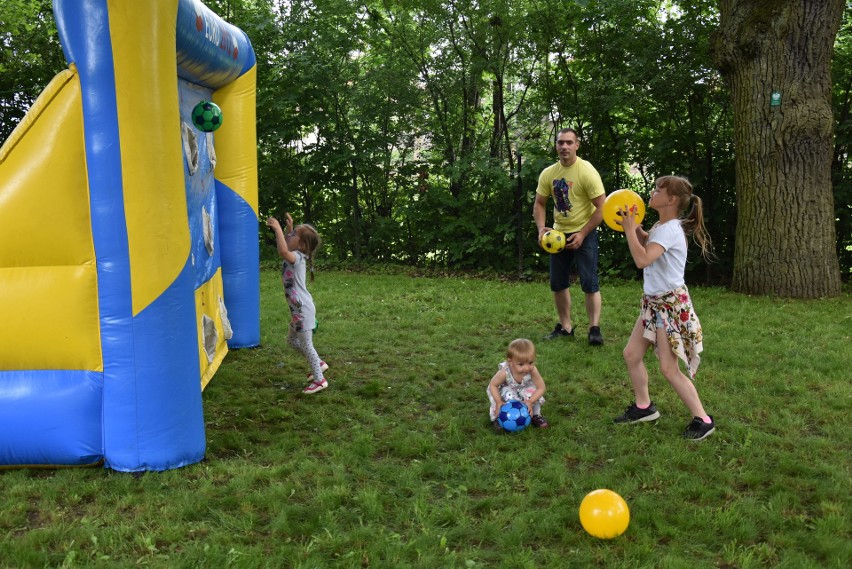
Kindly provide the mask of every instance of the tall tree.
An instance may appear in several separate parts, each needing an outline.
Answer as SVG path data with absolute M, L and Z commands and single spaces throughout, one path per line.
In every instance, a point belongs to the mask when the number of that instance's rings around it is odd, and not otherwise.
M 733 289 L 743 292 L 801 298 L 832 296 L 840 294 L 840 273 L 835 247 L 835 224 L 831 174 L 834 122 L 831 103 L 831 57 L 846 0 L 720 0 L 720 24 L 714 39 L 715 62 L 730 85 L 734 112 L 734 139 L 736 150 L 738 221 L 734 260 Z

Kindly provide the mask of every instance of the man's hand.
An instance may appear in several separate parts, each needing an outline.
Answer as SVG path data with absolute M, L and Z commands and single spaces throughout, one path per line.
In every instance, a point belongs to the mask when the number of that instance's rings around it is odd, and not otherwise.
M 585 237 L 582 233 L 578 232 L 566 237 L 566 249 L 576 250 L 582 246 Z

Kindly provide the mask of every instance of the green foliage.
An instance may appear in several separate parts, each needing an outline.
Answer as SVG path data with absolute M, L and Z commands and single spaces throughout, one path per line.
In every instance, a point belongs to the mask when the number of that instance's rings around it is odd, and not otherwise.
M 0 5 L 0 141 L 5 140 L 20 121 L 41 91 L 55 74 L 66 67 L 60 48 L 50 0 L 4 0 Z
M 327 253 L 337 259 L 382 260 L 459 268 L 517 269 L 520 253 L 523 270 L 542 266 L 531 221 L 531 204 L 539 170 L 556 159 L 551 141 L 555 128 L 571 124 L 584 137 L 580 154 L 597 166 L 609 191 L 623 187 L 648 188 L 657 174 L 678 173 L 691 177 L 705 201 L 710 228 L 722 263 L 696 269 L 702 280 L 725 281 L 732 254 L 735 213 L 730 117 L 726 90 L 709 64 L 708 38 L 715 20 L 715 8 L 710 2 L 665 5 L 648 0 L 577 3 L 572 10 L 533 2 L 328 2 L 294 3 L 274 20 L 282 33 L 272 37 L 274 48 L 254 42 L 256 50 L 278 53 L 281 64 L 262 77 L 260 106 L 272 106 L 259 114 L 274 137 L 261 133 L 261 199 L 265 208 L 300 210 L 322 228 L 329 248 Z M 603 229 L 603 272 L 631 277 L 635 272 L 624 244 Z M 517 150 L 536 167 L 521 166 L 524 199 L 515 200 Z
M 718 288 L 690 287 L 705 331 L 705 350 L 696 383 L 704 403 L 717 420 L 717 433 L 697 444 L 679 437 L 690 416 L 647 355 L 651 392 L 662 415 L 659 423 L 616 428 L 610 422 L 632 399 L 621 353 L 638 311 L 638 284 L 605 281 L 602 324 L 607 343 L 596 349 L 579 338 L 545 343 L 537 340 L 553 326 L 554 310 L 548 284 L 422 276 L 410 271 L 396 274 L 319 271 L 312 286 L 321 323 L 314 342 L 329 366 L 330 388 L 313 396 L 300 395 L 308 368 L 304 358 L 285 344 L 289 316 L 277 271 L 261 274 L 261 347 L 230 352 L 203 394 L 208 450 L 205 461 L 181 469 L 135 476 L 96 468 L 0 471 L 0 567 L 173 568 L 222 567 L 293 568 L 698 567 L 845 569 L 852 558 L 852 498 L 849 493 L 848 342 L 850 297 L 796 303 L 734 294 Z M 485 387 L 514 337 L 529 337 L 537 343 L 537 364 L 549 388 L 543 410 L 552 426 L 511 435 L 495 435 L 488 422 Z M 603 542 L 584 533 L 577 512 L 586 492 L 608 487 L 624 497 L 632 514 L 625 535 Z
M 689 276 L 702 282 L 725 283 L 730 278 L 737 221 L 730 93 L 712 64 L 709 41 L 718 23 L 717 1 L 589 0 L 559 3 L 524 0 L 405 0 L 208 0 L 209 7 L 246 31 L 258 56 L 257 127 L 261 212 L 281 214 L 290 210 L 298 220 L 315 223 L 325 237 L 329 259 L 413 263 L 431 267 L 492 269 L 523 272 L 540 269 L 544 260 L 536 245 L 530 209 L 538 173 L 556 159 L 552 142 L 555 129 L 568 125 L 581 131 L 581 155 L 598 167 L 608 191 L 628 186 L 644 194 L 657 176 L 674 173 L 689 176 L 703 200 L 718 259 L 713 265 L 697 260 Z M 64 66 L 47 0 L 10 0 L 0 5 L 0 133 L 8 134 L 52 75 Z M 850 179 L 850 30 L 848 9 L 835 48 L 834 83 L 837 140 L 833 165 L 839 257 L 846 278 L 852 270 L 852 183 Z M 626 248 L 615 234 L 603 228 L 601 267 L 606 274 L 631 276 L 635 273 Z M 525 196 L 514 196 L 519 183 Z

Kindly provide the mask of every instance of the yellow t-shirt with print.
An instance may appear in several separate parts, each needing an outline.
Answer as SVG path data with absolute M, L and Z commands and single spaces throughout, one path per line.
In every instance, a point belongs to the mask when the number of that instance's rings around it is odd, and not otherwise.
M 559 161 L 543 170 L 539 178 L 537 194 L 547 197 L 553 197 L 554 203 L 554 216 L 553 228 L 566 233 L 573 233 L 579 231 L 588 221 L 595 210 L 592 200 L 606 193 L 600 175 L 592 164 L 577 156 L 575 163 L 568 167 L 563 167 Z

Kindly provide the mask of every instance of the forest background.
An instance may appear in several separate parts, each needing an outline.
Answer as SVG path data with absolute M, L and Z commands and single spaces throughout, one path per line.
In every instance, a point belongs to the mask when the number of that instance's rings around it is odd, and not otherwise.
M 731 281 L 737 220 L 734 133 L 731 92 L 713 62 L 713 36 L 720 24 L 717 0 L 577 0 L 557 3 L 540 0 L 312 0 L 206 0 L 207 6 L 247 33 L 258 56 L 257 123 L 261 217 L 292 211 L 298 222 L 315 223 L 325 238 L 324 262 L 340 264 L 399 263 L 427 268 L 495 272 L 529 278 L 546 270 L 546 255 L 536 246 L 532 206 L 539 171 L 556 160 L 552 141 L 557 128 L 572 127 L 581 135 L 580 155 L 598 168 L 608 192 L 628 187 L 647 197 L 655 176 L 677 174 L 688 176 L 704 201 L 707 226 L 715 244 L 716 262 L 710 264 L 691 254 L 689 282 L 725 285 Z M 55 73 L 66 67 L 48 0 L 4 0 L 0 12 L 0 139 L 5 140 Z M 832 178 L 838 258 L 842 280 L 849 282 L 852 266 L 852 2 L 847 2 L 832 59 L 832 102 L 835 121 Z M 620 233 L 601 229 L 601 271 L 606 276 L 637 276 Z

